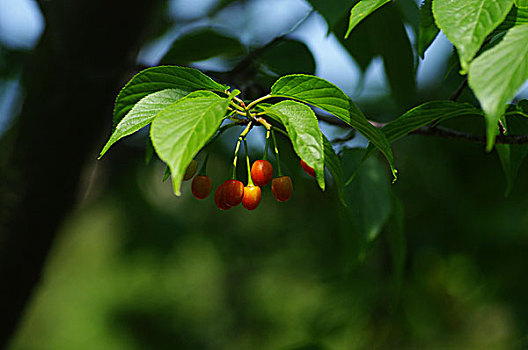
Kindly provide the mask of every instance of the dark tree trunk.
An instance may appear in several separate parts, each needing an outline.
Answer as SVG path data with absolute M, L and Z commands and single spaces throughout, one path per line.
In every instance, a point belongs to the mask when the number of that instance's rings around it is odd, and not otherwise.
M 64 0 L 42 1 L 46 24 L 46 29 L 39 45 L 25 67 L 23 81 L 26 96 L 22 111 L 15 124 L 0 143 L 0 247 L 0 348 L 4 347 L 14 331 L 33 289 L 39 281 L 46 257 L 55 237 L 59 225 L 74 205 L 81 171 L 88 157 L 94 155 L 94 147 L 99 147 L 102 133 L 109 132 L 113 102 L 129 66 L 133 64 L 136 51 L 152 10 L 159 2 L 152 1 Z

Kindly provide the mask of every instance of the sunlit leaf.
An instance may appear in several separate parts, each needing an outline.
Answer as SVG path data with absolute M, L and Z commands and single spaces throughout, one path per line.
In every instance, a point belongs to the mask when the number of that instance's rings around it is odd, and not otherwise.
M 176 89 L 189 92 L 200 90 L 208 90 L 220 92 L 224 92 L 228 87 L 216 82 L 196 69 L 176 66 L 159 66 L 148 68 L 138 73 L 126 84 L 117 97 L 114 108 L 113 119 L 115 127 L 121 120 L 133 107 L 138 102 L 144 97 L 160 90 L 169 89 Z
M 462 72 L 466 73 L 472 60 L 477 53 L 489 34 L 503 21 L 513 5 L 513 0 L 466 0 L 462 1 L 442 0 L 433 0 L 433 13 L 438 26 L 458 50 Z
M 100 153 L 99 158 L 103 156 L 112 145 L 123 137 L 130 135 L 141 129 L 152 122 L 158 112 L 174 103 L 179 99 L 187 95 L 187 91 L 172 89 L 165 89 L 146 96 L 139 101 L 125 116 L 119 123 L 114 130 L 110 138 Z
M 180 188 L 182 179 L 187 166 L 198 152 L 214 134 L 220 125 L 226 113 L 229 103 L 229 99 L 220 97 L 212 93 L 210 95 L 193 98 L 184 98 L 161 111 L 152 123 L 151 130 L 151 137 L 153 145 L 159 157 L 169 166 L 172 177 L 174 191 L 177 196 L 181 195 Z
M 318 125 L 318 121 L 312 109 L 304 104 L 294 101 L 283 101 L 264 109 L 267 114 L 271 114 L 279 119 L 285 127 L 297 155 L 315 170 L 316 178 L 321 189 L 325 190 L 324 169 L 324 158 L 323 137 Z
M 487 150 L 491 150 L 494 144 L 495 138 L 498 130 L 497 125 L 499 119 L 503 114 L 506 108 L 506 104 L 515 94 L 522 85 L 528 78 L 528 24 L 512 27 L 498 44 L 475 59 L 471 64 L 469 71 L 468 81 L 470 86 L 474 92 L 486 114 L 487 128 Z
M 289 75 L 281 78 L 271 87 L 271 96 L 292 98 L 309 104 L 322 109 L 332 114 L 345 122 L 361 133 L 381 151 L 388 161 L 393 173 L 396 178 L 396 171 L 394 167 L 393 156 L 388 142 L 380 131 L 371 125 L 359 109 L 344 93 L 343 91 L 331 83 L 323 79 L 314 76 L 302 75 Z

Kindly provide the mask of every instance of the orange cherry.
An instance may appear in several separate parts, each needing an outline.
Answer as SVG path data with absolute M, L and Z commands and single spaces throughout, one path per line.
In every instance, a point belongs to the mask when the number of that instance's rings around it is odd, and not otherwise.
M 253 163 L 251 170 L 251 176 L 253 181 L 255 185 L 260 186 L 264 186 L 268 184 L 271 180 L 273 175 L 273 168 L 270 162 L 263 160 L 258 160 Z
M 259 186 L 249 185 L 244 188 L 244 193 L 242 201 L 242 205 L 248 210 L 254 210 L 259 205 L 261 198 L 261 190 Z

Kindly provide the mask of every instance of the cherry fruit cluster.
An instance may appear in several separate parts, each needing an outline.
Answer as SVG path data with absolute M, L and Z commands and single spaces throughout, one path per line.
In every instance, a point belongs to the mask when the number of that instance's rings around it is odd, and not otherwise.
M 283 175 L 273 179 L 273 167 L 269 161 L 260 159 L 254 162 L 251 167 L 250 178 L 246 187 L 241 181 L 234 179 L 229 179 L 223 182 L 216 190 L 214 196 L 215 203 L 218 208 L 222 210 L 227 210 L 240 204 L 247 210 L 253 210 L 257 208 L 260 203 L 262 196 L 261 187 L 265 186 L 271 182 L 271 192 L 278 202 L 286 202 L 291 198 L 293 191 L 293 185 L 290 177 Z M 195 175 L 197 168 L 197 163 L 194 159 L 187 168 L 184 178 L 185 181 L 193 178 L 191 186 L 192 193 L 196 198 L 201 200 L 207 198 L 212 191 L 212 181 L 210 177 L 206 175 Z M 313 173 L 313 168 L 305 165 L 311 172 L 303 167 L 309 174 Z

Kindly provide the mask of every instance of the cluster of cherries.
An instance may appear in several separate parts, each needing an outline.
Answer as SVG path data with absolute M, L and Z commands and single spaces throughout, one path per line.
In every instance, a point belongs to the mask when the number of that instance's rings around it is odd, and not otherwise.
M 252 164 L 248 181 L 248 185 L 245 186 L 241 181 L 234 179 L 228 179 L 217 188 L 215 192 L 215 203 L 218 208 L 222 210 L 227 210 L 242 203 L 243 207 L 249 210 L 253 210 L 257 208 L 261 200 L 261 187 L 267 185 L 271 180 L 271 189 L 274 197 L 280 202 L 285 202 L 291 198 L 293 188 L 290 176 L 280 176 L 273 179 L 273 168 L 270 162 L 261 159 L 256 161 Z M 191 186 L 191 190 L 194 196 L 198 199 L 205 199 L 212 192 L 212 181 L 210 177 L 206 175 L 194 175 L 197 168 L 197 163 L 194 159 L 189 165 L 186 170 L 183 180 L 188 180 L 194 177 Z M 310 176 L 315 177 L 314 169 L 301 160 L 301 166 Z

